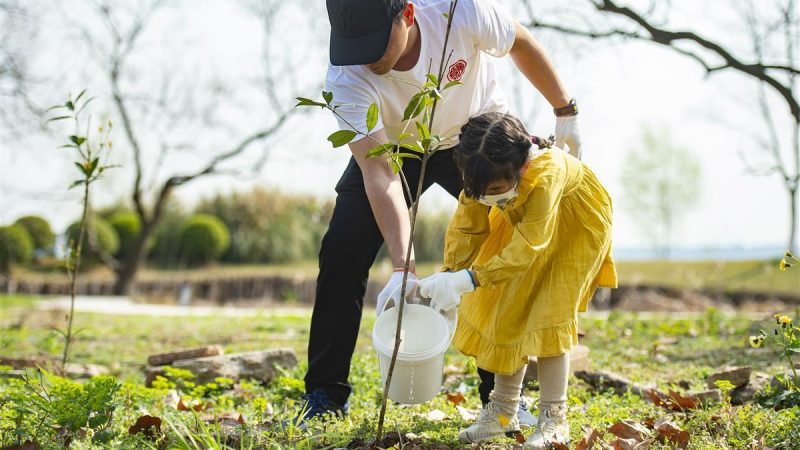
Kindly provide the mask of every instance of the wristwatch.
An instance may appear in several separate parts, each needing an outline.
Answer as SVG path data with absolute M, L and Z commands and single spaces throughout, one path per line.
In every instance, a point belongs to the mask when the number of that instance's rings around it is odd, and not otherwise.
M 578 114 L 578 110 L 577 105 L 575 98 L 571 98 L 568 104 L 565 106 L 553 109 L 554 113 L 558 117 L 569 116 L 573 116 Z

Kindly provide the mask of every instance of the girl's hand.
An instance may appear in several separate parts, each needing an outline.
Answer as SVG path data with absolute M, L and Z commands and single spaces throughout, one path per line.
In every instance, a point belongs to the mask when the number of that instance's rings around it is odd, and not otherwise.
M 466 269 L 452 273 L 445 272 L 435 274 L 419 281 L 420 293 L 423 297 L 431 298 L 431 307 L 436 310 L 448 311 L 460 304 L 461 296 L 466 293 L 473 291 L 476 286 L 470 273 Z

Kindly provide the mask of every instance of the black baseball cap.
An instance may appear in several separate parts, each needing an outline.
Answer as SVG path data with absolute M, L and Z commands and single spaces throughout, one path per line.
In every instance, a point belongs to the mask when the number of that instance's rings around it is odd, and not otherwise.
M 327 0 L 327 10 L 331 26 L 330 45 L 330 63 L 335 66 L 371 64 L 379 60 L 385 52 L 391 33 L 394 16 L 403 9 L 406 2 L 402 0 Z

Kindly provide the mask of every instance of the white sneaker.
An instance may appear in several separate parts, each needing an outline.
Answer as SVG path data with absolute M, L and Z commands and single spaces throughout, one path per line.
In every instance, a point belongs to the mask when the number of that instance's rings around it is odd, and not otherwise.
M 521 429 L 528 429 L 535 426 L 538 422 L 538 418 L 530 412 L 528 408 L 528 404 L 524 401 L 520 400 L 517 412 L 519 421 L 519 425 Z
M 567 420 L 567 409 L 565 404 L 553 404 L 542 408 L 538 418 L 538 423 L 535 431 L 527 440 L 524 445 L 524 450 L 544 450 L 550 448 L 552 443 L 558 443 L 569 446 L 569 426 Z
M 459 433 L 459 439 L 463 442 L 472 443 L 484 441 L 508 433 L 516 433 L 519 429 L 519 420 L 516 413 L 511 417 L 504 415 L 491 401 L 487 406 L 482 409 L 479 416 L 474 424 Z

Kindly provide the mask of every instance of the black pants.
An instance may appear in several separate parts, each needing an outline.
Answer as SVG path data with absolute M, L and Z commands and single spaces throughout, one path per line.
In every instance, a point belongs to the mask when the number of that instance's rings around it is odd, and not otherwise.
M 374 217 L 365 190 L 362 172 L 352 157 L 336 188 L 337 197 L 329 228 L 322 241 L 319 259 L 319 273 L 317 282 L 316 297 L 311 324 L 308 352 L 308 371 L 305 377 L 306 391 L 324 390 L 334 402 L 343 406 L 352 390 L 348 380 L 352 356 L 358 335 L 369 271 L 383 242 L 383 238 Z M 423 185 L 424 191 L 435 183 L 457 198 L 462 188 L 462 180 L 453 160 L 452 149 L 437 151 L 429 160 Z M 414 196 L 419 179 L 421 162 L 414 159 L 405 159 L 403 170 Z M 494 385 L 494 374 L 481 370 L 481 399 L 485 404 Z M 410 206 L 412 202 L 406 193 L 406 202 Z

